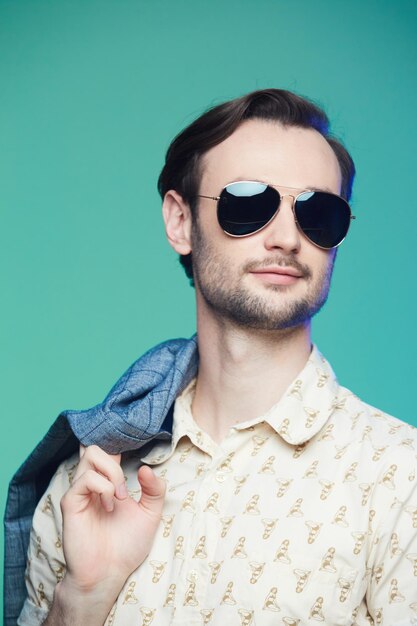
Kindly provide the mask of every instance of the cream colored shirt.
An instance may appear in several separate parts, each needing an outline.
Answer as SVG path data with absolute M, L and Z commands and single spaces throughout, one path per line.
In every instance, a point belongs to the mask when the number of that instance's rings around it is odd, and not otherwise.
M 408 626 L 417 622 L 417 429 L 368 406 L 339 384 L 327 362 L 315 347 L 305 367 L 278 403 L 267 414 L 233 427 L 219 446 L 193 422 L 191 408 L 194 386 L 193 382 L 175 402 L 173 441 L 159 443 L 142 460 L 139 453 L 124 457 L 123 465 L 132 497 L 139 499 L 136 471 L 141 462 L 150 465 L 168 482 L 163 516 L 149 556 L 128 579 L 106 621 L 106 626 L 235 626 L 356 625 Z M 62 546 L 60 499 L 69 486 L 78 459 L 73 457 L 60 466 L 35 514 L 30 544 L 27 574 L 28 599 L 19 621 L 20 626 L 39 624 L 46 617 L 56 584 L 66 572 Z

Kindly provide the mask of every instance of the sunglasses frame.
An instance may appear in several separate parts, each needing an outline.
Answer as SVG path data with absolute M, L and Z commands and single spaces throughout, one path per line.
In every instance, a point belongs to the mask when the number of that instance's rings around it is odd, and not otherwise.
M 232 234 L 224 230 L 219 223 L 224 233 L 231 237 L 238 238 L 243 238 L 251 236 L 265 229 L 275 218 L 279 211 L 282 199 L 286 197 L 291 197 L 293 201 L 291 206 L 294 220 L 298 229 L 309 242 L 319 248 L 325 250 L 331 250 L 340 246 L 346 238 L 348 231 L 341 241 L 336 245 L 329 248 L 321 246 L 310 239 L 303 231 L 297 219 L 295 212 L 295 205 L 299 197 L 305 193 L 312 193 L 319 192 L 334 196 L 340 199 L 348 206 L 350 215 L 350 221 L 356 219 L 356 216 L 352 214 L 351 208 L 348 202 L 338 194 L 318 189 L 303 189 L 267 183 L 263 181 L 249 180 L 231 181 L 223 187 L 221 193 L 231 186 L 236 184 L 247 183 L 259 183 L 268 187 L 272 188 L 277 191 L 279 198 L 279 202 L 274 213 L 268 221 L 261 227 L 250 233 L 239 235 Z M 213 196 L 198 194 L 196 196 L 217 201 L 217 216 L 218 214 L 218 206 L 221 196 Z M 298 195 L 288 194 L 281 194 L 279 187 L 286 189 L 290 189 L 294 191 L 299 191 Z

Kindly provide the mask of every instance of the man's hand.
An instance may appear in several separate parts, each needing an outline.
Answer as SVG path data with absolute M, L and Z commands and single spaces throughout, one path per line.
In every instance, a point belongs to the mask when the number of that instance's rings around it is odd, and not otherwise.
M 142 492 L 139 503 L 129 497 L 120 463 L 121 455 L 109 455 L 95 445 L 87 448 L 81 447 L 81 458 L 72 485 L 61 501 L 63 520 L 63 546 L 67 569 L 64 579 L 57 587 L 54 602 L 60 606 L 53 608 L 46 624 L 55 624 L 58 618 L 66 625 L 67 615 L 71 614 L 72 624 L 84 621 L 92 610 L 96 619 L 87 623 L 102 624 L 129 575 L 142 563 L 150 551 L 155 534 L 161 518 L 165 489 L 165 481 L 156 477 L 150 467 L 142 466 L 137 473 Z

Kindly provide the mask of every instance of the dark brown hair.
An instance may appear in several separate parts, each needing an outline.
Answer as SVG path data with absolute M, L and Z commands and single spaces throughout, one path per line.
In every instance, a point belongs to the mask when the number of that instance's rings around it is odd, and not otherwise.
M 278 89 L 267 89 L 255 91 L 243 96 L 210 108 L 175 137 L 167 150 L 165 163 L 158 180 L 158 189 L 162 199 L 168 190 L 175 189 L 189 205 L 191 211 L 195 214 L 201 174 L 201 159 L 206 152 L 226 139 L 246 120 L 253 119 L 276 121 L 285 126 L 292 126 L 316 130 L 324 137 L 335 153 L 340 167 L 342 176 L 341 195 L 349 202 L 355 173 L 353 160 L 343 145 L 330 134 L 330 124 L 326 113 L 311 101 L 289 91 Z M 192 254 L 180 256 L 180 261 L 184 268 L 188 277 L 192 280 Z

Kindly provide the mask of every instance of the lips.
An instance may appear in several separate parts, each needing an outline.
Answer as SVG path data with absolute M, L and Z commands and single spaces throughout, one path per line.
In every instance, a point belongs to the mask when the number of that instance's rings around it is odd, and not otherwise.
M 258 274 L 274 274 L 299 278 L 303 277 L 302 273 L 294 268 L 290 267 L 273 266 L 271 267 L 261 268 L 253 271 L 253 273 Z
M 254 270 L 251 273 L 263 282 L 266 283 L 270 283 L 278 285 L 288 285 L 295 284 L 304 275 L 298 270 L 291 267 L 274 266 L 272 267 L 267 267 Z

